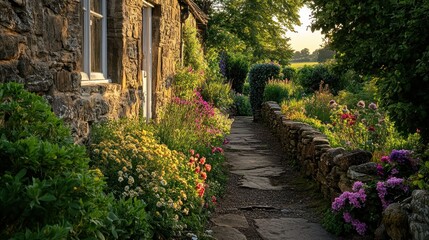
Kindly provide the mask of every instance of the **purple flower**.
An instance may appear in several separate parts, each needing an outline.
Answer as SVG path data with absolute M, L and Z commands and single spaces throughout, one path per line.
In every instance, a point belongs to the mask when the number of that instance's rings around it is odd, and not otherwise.
M 395 175 L 399 174 L 399 171 L 395 168 L 393 168 L 390 173 L 392 176 Z
M 410 162 L 411 156 L 411 152 L 407 150 L 392 150 L 392 151 L 389 157 L 391 160 L 392 161 L 396 162 L 400 164 L 405 164 L 409 162 Z
M 350 223 L 352 220 L 353 219 L 350 213 L 348 212 L 344 212 L 343 214 L 343 218 L 346 223 Z
M 354 219 L 353 218 L 352 223 L 351 221 L 353 227 L 354 227 L 358 234 L 362 235 L 361 236 L 365 235 L 365 234 L 367 227 L 365 223 L 358 221 L 360 220 Z
M 353 185 L 352 190 L 355 192 L 359 191 L 362 187 L 363 188 L 364 185 L 363 184 L 361 181 L 356 181 Z
M 384 176 L 384 169 L 382 165 L 381 164 L 377 164 L 376 168 L 377 172 L 377 175 L 382 176 Z

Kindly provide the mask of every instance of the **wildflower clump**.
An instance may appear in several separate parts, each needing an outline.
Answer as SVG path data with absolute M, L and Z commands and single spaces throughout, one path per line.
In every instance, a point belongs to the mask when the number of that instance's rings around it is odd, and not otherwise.
M 113 123 L 102 128 L 107 132 L 100 142 L 93 144 L 91 149 L 93 162 L 106 176 L 109 188 L 117 198 L 135 198 L 143 200 L 147 204 L 146 210 L 152 217 L 150 223 L 156 237 L 171 238 L 180 234 L 190 228 L 194 229 L 201 226 L 189 226 L 193 224 L 202 224 L 201 222 L 191 220 L 199 217 L 204 201 L 204 181 L 210 168 L 209 164 L 202 164 L 204 158 L 198 159 L 199 167 L 203 166 L 204 170 L 196 171 L 196 165 L 189 164 L 184 154 L 170 149 L 165 145 L 159 143 L 151 132 L 137 128 L 128 128 L 123 125 Z

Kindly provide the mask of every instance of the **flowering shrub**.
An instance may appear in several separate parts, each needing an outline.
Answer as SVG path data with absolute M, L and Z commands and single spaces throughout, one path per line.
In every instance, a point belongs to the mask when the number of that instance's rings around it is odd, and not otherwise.
M 384 178 L 393 177 L 408 177 L 418 171 L 418 160 L 412 157 L 412 152 L 408 150 L 393 150 L 389 156 L 383 156 L 380 163 L 378 163 L 377 167 L 377 171 L 378 175 Z
M 367 108 L 364 101 L 359 101 L 357 104 L 357 109 L 353 110 L 349 110 L 346 105 L 340 106 L 333 100 L 329 103 L 332 108 L 332 113 L 331 117 L 334 133 L 341 142 L 342 146 L 348 149 L 361 149 L 373 152 L 376 150 L 384 150 L 386 140 L 388 135 L 386 119 L 383 113 L 379 111 L 375 103 L 370 103 Z
M 371 234 L 378 226 L 381 220 L 382 211 L 388 207 L 391 203 L 410 196 L 410 189 L 406 182 L 405 178 L 409 177 L 411 173 L 415 172 L 416 161 L 411 158 L 411 153 L 406 150 L 393 150 L 389 156 L 382 157 L 383 166 L 379 164 L 377 168 L 383 180 L 373 183 L 363 183 L 359 181 L 355 182 L 351 192 L 345 191 L 332 202 L 332 209 L 334 214 L 342 216 L 342 224 L 349 225 L 349 228 L 345 227 L 342 230 L 353 228 L 358 234 L 362 235 Z
M 128 128 L 122 121 L 122 124 L 112 123 L 98 129 L 99 134 L 103 135 L 100 142 L 93 144 L 91 149 L 93 164 L 99 168 L 107 178 L 109 188 L 117 198 L 135 198 L 143 200 L 146 204 L 145 210 L 151 215 L 150 224 L 157 237 L 169 238 L 189 229 L 198 229 L 203 222 L 193 220 L 200 217 L 201 209 L 204 203 L 204 195 L 205 181 L 211 165 L 203 164 L 204 170 L 201 170 L 201 165 L 190 164 L 185 155 L 170 149 L 165 145 L 158 143 L 151 132 L 137 128 Z M 203 163 L 203 158 L 195 159 L 194 160 Z M 200 170 L 196 171 L 198 166 Z
M 196 91 L 192 100 L 187 100 L 176 97 L 172 101 L 167 107 L 168 114 L 163 117 L 156 126 L 156 136 L 159 137 L 161 142 L 169 146 L 169 148 L 183 152 L 186 152 L 190 149 L 194 149 L 199 152 L 206 153 L 208 148 L 212 145 L 216 145 L 217 146 L 221 144 L 226 134 L 228 134 L 232 121 L 225 116 L 217 109 L 213 107 L 201 97 L 200 93 Z

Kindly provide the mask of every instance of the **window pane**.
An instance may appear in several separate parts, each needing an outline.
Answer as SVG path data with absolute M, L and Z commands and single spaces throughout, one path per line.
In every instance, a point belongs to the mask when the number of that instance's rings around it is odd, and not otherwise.
M 102 41 L 101 43 L 102 35 L 102 19 L 95 17 L 91 16 L 91 72 L 100 72 L 102 71 L 101 66 L 101 53 Z M 92 1 L 90 2 L 94 2 L 96 1 Z

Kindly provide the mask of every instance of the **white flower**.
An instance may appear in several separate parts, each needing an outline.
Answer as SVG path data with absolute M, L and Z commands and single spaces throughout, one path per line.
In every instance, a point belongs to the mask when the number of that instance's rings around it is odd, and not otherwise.
M 122 182 L 124 180 L 123 177 L 120 176 L 118 179 L 119 182 Z
M 129 191 L 129 186 L 125 186 L 124 190 L 127 191 Z
M 128 179 L 128 184 L 132 185 L 134 183 L 134 179 L 131 175 Z

